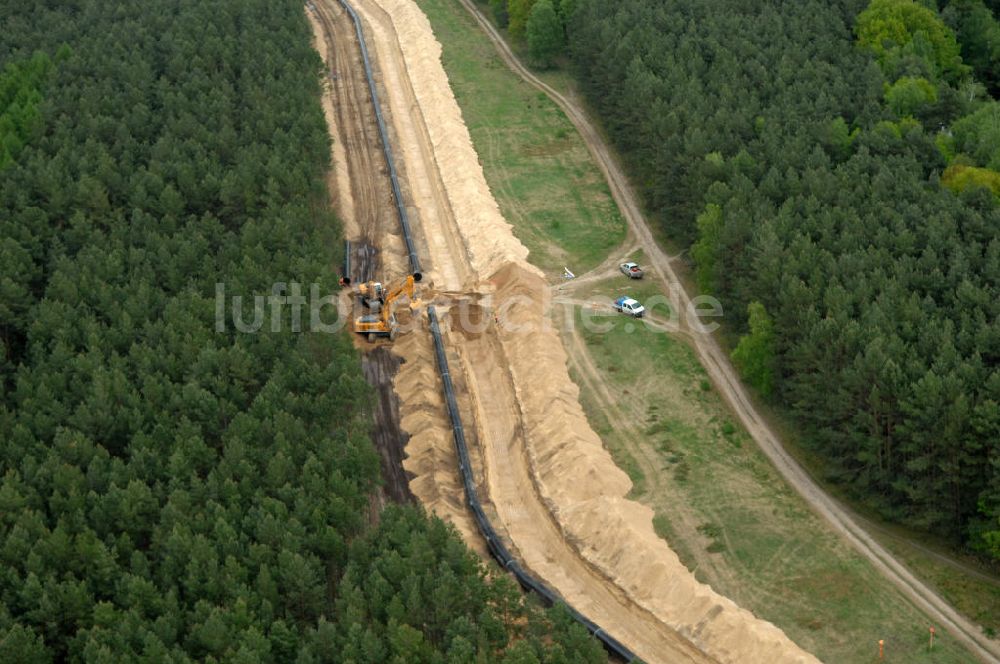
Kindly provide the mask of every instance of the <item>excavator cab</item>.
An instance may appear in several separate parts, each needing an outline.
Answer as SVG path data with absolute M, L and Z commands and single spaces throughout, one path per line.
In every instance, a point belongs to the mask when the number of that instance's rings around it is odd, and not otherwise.
M 359 285 L 357 288 L 356 293 L 364 305 L 374 313 L 378 313 L 385 301 L 385 289 L 381 282 L 374 281 L 370 281 Z

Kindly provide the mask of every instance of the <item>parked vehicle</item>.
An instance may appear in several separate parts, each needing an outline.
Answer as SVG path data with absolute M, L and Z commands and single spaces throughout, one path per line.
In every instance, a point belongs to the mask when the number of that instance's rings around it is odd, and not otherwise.
M 620 263 L 620 271 L 631 279 L 641 279 L 645 274 L 638 264 L 631 262 Z
M 614 301 L 614 307 L 617 311 L 639 318 L 644 317 L 645 309 L 640 303 L 634 299 L 626 296 L 623 296 Z

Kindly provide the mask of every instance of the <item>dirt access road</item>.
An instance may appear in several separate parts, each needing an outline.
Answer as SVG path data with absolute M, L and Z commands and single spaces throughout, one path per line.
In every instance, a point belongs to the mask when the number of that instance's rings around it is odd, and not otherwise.
M 863 528 L 837 501 L 827 494 L 783 447 L 776 433 L 758 413 L 725 353 L 711 335 L 695 333 L 690 335 L 699 358 L 715 385 L 757 443 L 786 479 L 814 509 L 918 606 L 985 662 L 1000 662 L 1000 644 L 984 635 L 979 627 L 960 614 L 943 598 L 914 575 Z M 669 287 L 671 300 L 677 303 L 683 327 L 690 330 L 693 322 L 690 316 L 691 299 L 674 271 L 669 258 L 654 240 L 636 196 L 616 159 L 582 108 L 536 77 L 525 68 L 493 26 L 470 0 L 460 0 L 494 44 L 505 63 L 526 81 L 547 95 L 561 108 L 583 137 L 607 180 L 613 195 L 632 232 L 639 240 L 648 257 L 648 265 Z

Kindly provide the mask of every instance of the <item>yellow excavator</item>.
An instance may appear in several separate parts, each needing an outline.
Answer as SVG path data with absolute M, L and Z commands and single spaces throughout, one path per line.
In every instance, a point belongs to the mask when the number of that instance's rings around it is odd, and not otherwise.
M 367 337 L 369 342 L 373 342 L 380 337 L 386 337 L 391 341 L 395 340 L 398 330 L 398 323 L 395 316 L 395 305 L 397 300 L 404 295 L 409 299 L 411 310 L 420 305 L 416 293 L 415 284 L 421 280 L 421 274 L 416 272 L 390 287 L 386 287 L 380 282 L 370 281 L 359 285 L 354 293 L 371 312 L 357 317 L 354 322 L 354 331 Z

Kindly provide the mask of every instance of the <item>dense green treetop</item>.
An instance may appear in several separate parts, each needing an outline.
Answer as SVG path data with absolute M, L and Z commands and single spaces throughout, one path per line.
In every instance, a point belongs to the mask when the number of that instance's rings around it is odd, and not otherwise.
M 38 52 L 29 60 L 23 63 L 9 62 L 0 74 L 0 170 L 10 164 L 18 155 L 26 142 L 35 137 L 41 129 L 41 113 L 39 108 L 42 98 L 42 88 L 52 69 L 52 60 L 44 53 Z
M 740 364 L 749 380 L 766 392 L 761 365 L 773 368 L 773 397 L 794 415 L 811 446 L 829 460 L 828 474 L 891 517 L 985 547 L 984 533 L 1000 528 L 1000 211 L 989 172 L 980 171 L 993 160 L 992 107 L 962 61 L 954 33 L 931 5 L 899 0 L 782 1 L 684 0 L 677 2 L 579 0 L 568 22 L 569 49 L 581 84 L 622 154 L 652 214 L 675 239 L 691 242 L 700 287 L 722 299 Z M 761 352 L 760 329 L 744 314 L 756 302 L 770 321 L 772 358 Z
M 290 307 L 254 335 L 216 327 L 216 284 L 246 299 L 271 294 L 275 283 L 317 284 L 323 294 L 336 288 L 334 248 L 343 246 L 324 190 L 330 147 L 320 101 L 322 68 L 301 3 L 296 0 L 226 0 L 209 4 L 151 0 L 137 4 L 73 0 L 60 3 L 0 3 L 0 121 L 5 161 L 0 176 L 0 662 L 23 662 L 386 662 L 389 651 L 406 661 L 502 661 L 516 651 L 546 662 L 593 661 L 603 653 L 582 628 L 531 606 L 496 571 L 488 575 L 451 530 L 412 509 L 373 513 L 371 495 L 379 480 L 379 460 L 368 438 L 371 394 L 347 334 L 292 333 Z
M 942 13 L 943 20 L 955 31 L 960 44 L 963 61 L 973 68 L 976 78 L 986 86 L 994 97 L 1000 96 L 1000 23 L 997 19 L 998 8 L 994 6 L 993 11 L 981 0 L 950 0 Z
M 563 51 L 565 44 L 564 28 L 551 0 L 538 0 L 532 8 L 526 26 L 526 36 L 531 56 L 536 63 L 543 67 L 551 66 L 553 59 Z
M 857 16 L 856 29 L 859 43 L 872 51 L 890 76 L 911 67 L 913 59 L 930 64 L 933 74 L 939 74 L 956 81 L 967 74 L 969 68 L 962 64 L 959 45 L 952 30 L 947 27 L 936 11 L 911 0 L 872 0 L 866 9 Z
M 982 166 L 1000 172 L 1000 102 L 991 101 L 982 105 L 978 110 L 954 123 L 951 128 L 953 139 L 951 152 L 966 155 Z

